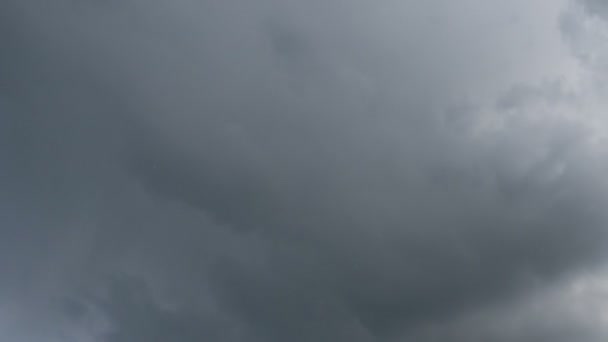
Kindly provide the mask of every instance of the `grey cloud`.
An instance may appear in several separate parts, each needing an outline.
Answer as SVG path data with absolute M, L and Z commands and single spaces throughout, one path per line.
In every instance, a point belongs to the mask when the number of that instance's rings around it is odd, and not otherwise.
M 0 84 L 8 109 L 2 109 L 2 159 L 10 162 L 1 177 L 7 190 L 1 200 L 12 205 L 2 219 L 3 269 L 14 278 L 0 286 L 0 290 L 18 300 L 29 296 L 27 311 L 59 303 L 69 331 L 87 317 L 103 327 L 93 309 L 111 325 L 88 337 L 100 341 L 237 341 L 325 341 L 474 340 L 523 341 L 559 336 L 585 338 L 575 317 L 564 317 L 559 327 L 546 323 L 550 316 L 516 333 L 492 329 L 477 331 L 475 317 L 486 315 L 489 326 L 509 320 L 510 315 L 538 313 L 519 301 L 577 274 L 578 269 L 604 262 L 606 243 L 602 154 L 594 149 L 586 122 L 558 115 L 573 112 L 583 97 L 557 81 L 547 81 L 533 54 L 513 54 L 527 43 L 518 41 L 498 50 L 495 36 L 475 26 L 501 32 L 494 20 L 502 18 L 500 11 L 483 7 L 478 14 L 466 14 L 472 5 L 370 3 L 242 1 L 224 3 L 184 1 L 172 3 L 135 1 L 99 3 L 8 1 L 1 5 L 0 33 L 9 48 L 0 53 Z M 510 73 L 497 67 L 530 55 L 530 63 Z M 512 12 L 523 4 L 502 5 Z M 452 13 L 454 21 L 435 21 Z
M 602 17 L 608 15 L 608 5 L 605 1 L 599 0 L 581 0 L 580 2 L 586 7 L 588 11 L 594 15 L 598 15 Z
M 596 284 L 593 276 L 577 274 L 583 281 L 573 281 L 559 282 L 541 292 L 534 292 L 508 304 L 491 307 L 464 315 L 454 320 L 423 325 L 405 339 L 407 341 L 436 341 L 449 340 L 484 341 L 488 340 L 499 341 L 567 341 L 576 340 L 594 342 L 603 340 L 606 333 L 602 308 L 604 304 L 603 290 L 596 291 L 603 280 Z M 580 285 L 588 281 L 591 285 Z
M 103 300 L 100 305 L 107 312 L 111 314 L 116 326 L 105 336 L 104 340 L 117 342 L 122 341 L 164 341 L 168 340 L 191 341 L 209 340 L 214 341 L 223 341 L 238 340 L 237 329 L 232 322 L 227 322 L 232 325 L 224 327 L 217 317 L 200 317 L 194 313 L 180 312 L 172 312 L 158 307 L 153 299 L 148 293 L 145 284 L 138 284 L 135 280 L 128 278 L 113 280 L 107 299 Z

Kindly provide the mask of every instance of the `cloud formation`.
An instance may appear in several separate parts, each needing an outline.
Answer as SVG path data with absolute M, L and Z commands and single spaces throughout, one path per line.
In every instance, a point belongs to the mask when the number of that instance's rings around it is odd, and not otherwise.
M 490 341 L 602 341 L 606 338 L 604 301 L 607 233 L 605 162 L 604 90 L 606 57 L 604 9 L 598 1 L 494 1 L 384 2 L 352 1 L 155 1 L 55 2 L 7 0 L 0 5 L 0 157 L 4 165 L 0 173 L 0 269 L 5 276 L 0 285 L 0 336 L 8 340 L 56 341 Z

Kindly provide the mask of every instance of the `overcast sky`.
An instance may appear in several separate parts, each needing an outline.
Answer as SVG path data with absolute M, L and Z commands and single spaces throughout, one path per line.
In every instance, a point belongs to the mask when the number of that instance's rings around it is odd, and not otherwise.
M 1 0 L 0 5 L 0 340 L 10 342 L 336 342 L 604 342 L 608 335 L 608 2 L 597 0 Z

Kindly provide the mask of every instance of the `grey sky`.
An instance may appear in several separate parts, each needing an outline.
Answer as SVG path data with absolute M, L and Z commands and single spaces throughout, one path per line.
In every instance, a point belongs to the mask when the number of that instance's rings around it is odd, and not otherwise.
M 606 84 L 608 57 L 606 6 L 600 1 L 536 0 L 493 1 L 185 0 L 72 1 L 6 0 L 0 4 L 0 270 L 0 338 L 9 341 L 113 342 L 140 341 L 363 341 L 381 342 L 490 341 L 604 341 L 608 336 L 608 254 L 606 159 Z

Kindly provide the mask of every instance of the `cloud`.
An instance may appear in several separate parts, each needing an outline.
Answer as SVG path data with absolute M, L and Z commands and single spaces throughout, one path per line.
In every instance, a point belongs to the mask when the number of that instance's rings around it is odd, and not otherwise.
M 580 1 L 592 15 L 598 15 L 603 17 L 604 16 L 608 14 L 608 7 L 605 2 L 598 0 L 584 0 Z
M 481 4 L 475 1 L 428 3 L 314 1 L 310 2 L 240 1 L 222 3 L 211 1 L 54 2 L 31 1 L 7 1 L 0 6 L 0 36 L 7 46 L 0 54 L 2 159 L 9 165 L 2 173 L 2 261 L 0 266 L 9 280 L 0 286 L 0 296 L 24 303 L 24 319 L 35 312 L 76 340 L 107 341 L 341 341 L 522 341 L 563 340 L 599 341 L 605 334 L 599 323 L 569 307 L 592 305 L 596 294 L 574 295 L 568 284 L 585 279 L 580 270 L 601 266 L 606 259 L 604 156 L 604 126 L 597 94 L 602 88 L 586 74 L 598 64 L 586 64 L 579 53 L 594 29 L 580 30 L 588 16 L 563 2 L 521 1 Z

